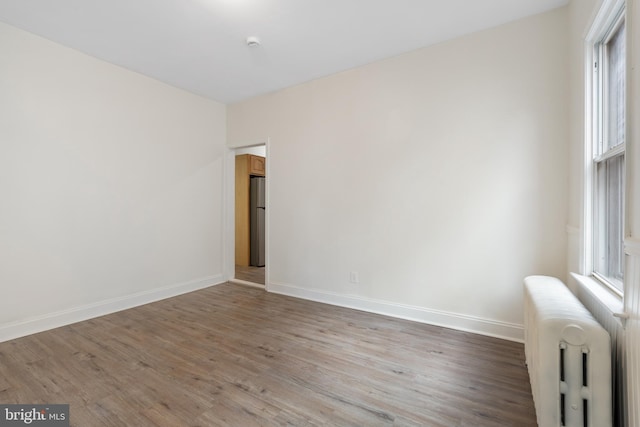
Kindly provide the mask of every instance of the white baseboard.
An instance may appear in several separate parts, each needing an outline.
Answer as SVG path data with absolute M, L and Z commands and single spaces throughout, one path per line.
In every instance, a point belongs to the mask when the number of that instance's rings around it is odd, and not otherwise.
M 524 342 L 524 330 L 523 325 L 515 324 L 455 313 L 366 298 L 339 294 L 324 291 L 304 289 L 296 286 L 271 282 L 267 287 L 267 291 L 280 294 L 348 308 L 434 325 L 518 342 Z
M 32 318 L 0 325 L 0 342 L 2 342 L 74 323 L 128 309 L 201 289 L 226 282 L 222 275 L 215 275 L 155 289 L 144 291 L 129 295 L 110 299 Z

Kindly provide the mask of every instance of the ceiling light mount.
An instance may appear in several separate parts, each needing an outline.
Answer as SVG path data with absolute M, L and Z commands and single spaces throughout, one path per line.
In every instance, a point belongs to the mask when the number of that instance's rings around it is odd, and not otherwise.
M 252 47 L 257 47 L 261 45 L 261 42 L 259 38 L 255 36 L 249 36 L 248 38 L 247 36 L 246 42 L 247 46 Z

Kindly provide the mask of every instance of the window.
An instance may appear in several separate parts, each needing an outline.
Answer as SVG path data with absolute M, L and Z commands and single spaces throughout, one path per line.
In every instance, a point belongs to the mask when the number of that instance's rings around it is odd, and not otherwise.
M 589 230 L 587 234 L 590 239 L 590 263 L 593 276 L 619 293 L 623 291 L 624 265 L 624 225 L 626 104 L 626 30 L 624 10 L 624 2 L 609 1 L 610 9 L 604 18 L 597 19 L 591 32 L 592 38 L 590 42 L 591 54 L 587 55 L 593 67 L 593 75 L 590 83 L 589 110 L 591 128 L 587 140 L 588 164 L 587 190 L 592 193 L 586 198 L 592 202 L 587 204 L 586 209 L 591 209 Z

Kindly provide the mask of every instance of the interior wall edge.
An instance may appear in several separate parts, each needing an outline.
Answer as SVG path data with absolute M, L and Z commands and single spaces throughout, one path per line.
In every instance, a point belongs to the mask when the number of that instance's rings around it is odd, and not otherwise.
M 524 343 L 524 325 L 516 324 L 478 317 L 414 306 L 350 295 L 339 294 L 318 290 L 311 290 L 288 284 L 270 282 L 267 288 L 269 292 L 363 311 L 426 324 L 448 328 L 521 343 Z
M 179 283 L 144 291 L 120 297 L 105 300 L 65 310 L 46 314 L 32 318 L 8 323 L 0 325 L 0 342 L 3 342 L 75 323 L 129 309 L 150 303 L 213 286 L 225 283 L 223 274 L 194 279 L 187 282 Z

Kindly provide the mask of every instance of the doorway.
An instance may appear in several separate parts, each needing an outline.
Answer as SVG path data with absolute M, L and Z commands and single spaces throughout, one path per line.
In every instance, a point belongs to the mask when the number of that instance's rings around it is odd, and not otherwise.
M 266 281 L 266 206 L 267 154 L 266 143 L 254 146 L 246 147 L 236 149 L 234 155 L 234 227 L 234 268 L 233 281 L 248 285 L 265 287 Z

